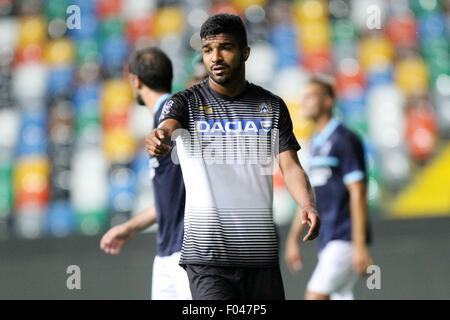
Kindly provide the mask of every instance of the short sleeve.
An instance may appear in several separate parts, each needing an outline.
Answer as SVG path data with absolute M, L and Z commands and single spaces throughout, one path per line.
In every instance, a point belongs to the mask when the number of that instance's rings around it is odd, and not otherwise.
M 351 134 L 347 136 L 347 138 L 341 140 L 340 149 L 341 171 L 342 169 L 343 183 L 348 184 L 366 179 L 366 171 L 364 151 L 362 144 L 359 138 L 355 134 Z
M 188 102 L 184 99 L 178 95 L 174 95 L 166 101 L 162 108 L 161 115 L 159 119 L 159 123 L 165 120 L 170 119 L 175 119 L 180 123 L 183 128 L 187 129 L 189 121 L 189 115 Z
M 278 123 L 279 153 L 281 153 L 287 150 L 292 150 L 299 151 L 300 147 L 295 136 L 293 132 L 293 126 L 289 112 L 286 105 L 283 100 L 280 99 L 280 114 Z

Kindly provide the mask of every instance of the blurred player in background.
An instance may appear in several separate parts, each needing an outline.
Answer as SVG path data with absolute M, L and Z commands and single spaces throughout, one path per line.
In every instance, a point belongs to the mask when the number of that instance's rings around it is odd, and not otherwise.
M 309 84 L 305 87 L 302 103 L 302 110 L 305 116 L 315 122 L 316 133 L 311 142 L 310 151 L 309 175 L 316 194 L 317 207 L 322 223 L 319 238 L 319 258 L 318 263 L 308 284 L 305 299 L 353 299 L 352 291 L 359 275 L 364 275 L 368 266 L 372 264 L 372 259 L 367 246 L 370 240 L 369 226 L 366 205 L 366 171 L 363 147 L 360 139 L 337 119 L 332 116 L 335 97 L 332 85 L 323 79 L 316 77 L 310 80 Z M 293 273 L 301 269 L 301 256 L 299 244 L 299 239 L 303 226 L 297 217 L 293 222 L 286 244 L 285 260 Z
M 189 81 L 188 83 L 188 87 L 190 87 L 207 79 L 208 77 L 208 73 L 202 59 L 201 58 L 196 61 L 194 68 L 194 73 L 192 77 Z
M 125 223 L 111 228 L 101 239 L 101 249 L 110 254 L 119 254 L 123 245 L 132 239 L 135 234 L 158 222 L 157 241 L 157 254 L 154 259 L 152 281 L 152 300 L 158 300 L 162 299 L 169 300 L 187 300 L 191 299 L 188 280 L 185 270 L 178 265 L 182 245 L 185 196 L 185 191 L 181 169 L 171 161 L 170 155 L 159 157 L 151 157 L 149 162 L 151 175 L 153 182 L 155 205 L 143 211 Z M 132 85 L 135 91 L 138 103 L 147 106 L 154 115 L 154 127 L 158 127 L 158 120 L 161 114 L 161 107 L 170 96 L 172 79 L 172 64 L 169 58 L 159 48 L 146 48 L 136 52 L 130 57 L 129 69 Z
M 273 194 L 271 155 L 275 152 L 287 186 L 293 197 L 303 209 L 299 218 L 311 226 L 304 240 L 311 240 L 317 237 L 320 221 L 317 216 L 311 186 L 298 160 L 297 153 L 300 147 L 293 133 L 292 123 L 286 106 L 282 99 L 266 90 L 245 80 L 245 62 L 250 55 L 244 24 L 238 15 L 220 14 L 209 18 L 201 27 L 203 60 L 210 77 L 206 80 L 174 95 L 164 105 L 159 127 L 151 132 L 146 138 L 146 148 L 151 155 L 158 156 L 170 153 L 172 135 L 178 129 L 184 133 L 177 138 L 177 150 L 181 164 L 186 188 L 186 208 L 185 231 L 180 264 L 186 268 L 193 298 L 197 300 L 252 299 L 285 299 L 278 257 L 278 240 L 272 214 Z M 241 148 L 255 142 L 267 142 L 258 155 L 250 153 L 260 147 Z M 268 172 L 262 173 L 263 162 L 268 153 Z M 279 150 L 268 147 L 279 140 Z M 226 163 L 217 153 L 227 152 Z M 195 143 L 196 139 L 200 140 L 197 148 Z

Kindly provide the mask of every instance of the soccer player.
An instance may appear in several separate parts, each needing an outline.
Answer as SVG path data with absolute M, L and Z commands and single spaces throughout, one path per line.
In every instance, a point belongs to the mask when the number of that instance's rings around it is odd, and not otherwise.
M 143 211 L 125 223 L 112 228 L 101 238 L 101 249 L 110 254 L 119 254 L 123 245 L 132 239 L 136 233 L 158 222 L 157 237 L 157 254 L 154 259 L 152 281 L 152 291 L 151 295 L 153 300 L 190 300 L 191 296 L 186 272 L 178 264 L 181 252 L 184 220 L 185 191 L 181 167 L 170 160 L 170 155 L 159 157 L 150 157 L 150 174 L 153 178 L 153 184 L 155 205 Z M 172 79 L 172 63 L 165 53 L 159 49 L 153 47 L 143 49 L 136 52 L 130 57 L 129 70 L 131 80 L 139 104 L 147 106 L 154 115 L 154 127 L 156 128 L 162 111 L 161 107 L 170 96 Z
M 192 295 L 194 300 L 255 299 L 285 299 L 284 290 L 278 259 L 278 240 L 272 213 L 273 195 L 272 152 L 276 155 L 287 186 L 293 197 L 303 209 L 300 215 L 301 222 L 310 224 L 310 229 L 304 240 L 311 240 L 317 237 L 320 221 L 317 216 L 311 186 L 298 160 L 297 153 L 300 147 L 292 131 L 292 123 L 286 106 L 282 99 L 266 90 L 245 80 L 245 62 L 250 55 L 244 24 L 238 15 L 218 14 L 207 19 L 201 28 L 203 60 L 210 77 L 203 82 L 173 95 L 164 105 L 159 126 L 146 137 L 146 150 L 153 156 L 160 156 L 170 152 L 172 139 L 177 140 L 177 153 L 181 164 L 186 190 L 185 229 L 180 264 L 187 270 Z
M 310 80 L 309 84 L 305 87 L 302 102 L 302 109 L 306 117 L 314 121 L 316 133 L 311 142 L 310 151 L 309 175 L 315 191 L 318 212 L 321 218 L 321 231 L 319 237 L 319 256 L 318 263 L 308 284 L 305 295 L 305 299 L 353 299 L 352 289 L 358 278 L 358 274 L 364 274 L 368 266 L 372 264 L 372 259 L 368 250 L 369 232 L 366 208 L 366 171 L 363 147 L 360 139 L 337 119 L 332 116 L 332 111 L 335 100 L 333 86 L 323 79 L 316 77 Z M 293 220 L 286 244 L 285 260 L 293 273 L 301 268 L 301 257 L 299 243 L 299 238 L 303 228 L 298 218 Z

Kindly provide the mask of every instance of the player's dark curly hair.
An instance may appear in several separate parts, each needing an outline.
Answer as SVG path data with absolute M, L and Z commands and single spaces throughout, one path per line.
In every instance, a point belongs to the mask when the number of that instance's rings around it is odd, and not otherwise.
M 129 62 L 129 72 L 135 75 L 148 87 L 153 90 L 160 92 L 171 92 L 172 84 L 173 70 L 171 61 L 163 51 L 156 47 L 148 47 L 134 52 L 131 56 Z
M 214 36 L 222 33 L 225 34 L 229 34 L 235 37 L 242 48 L 247 47 L 247 37 L 246 30 L 244 24 L 242 20 L 239 16 L 230 14 L 218 14 L 209 18 L 205 21 L 201 27 L 200 34 L 201 38 L 203 39 L 209 36 Z

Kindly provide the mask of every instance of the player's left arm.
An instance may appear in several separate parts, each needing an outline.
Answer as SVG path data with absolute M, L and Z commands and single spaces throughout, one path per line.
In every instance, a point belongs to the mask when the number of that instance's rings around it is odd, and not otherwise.
M 303 225 L 309 224 L 310 228 L 307 235 L 303 239 L 303 241 L 313 240 L 318 236 L 320 227 L 320 220 L 318 216 L 315 201 L 314 193 L 308 178 L 299 161 L 296 150 L 289 149 L 283 152 L 278 155 L 278 160 L 285 184 L 290 194 L 300 207 L 295 216 L 291 228 L 289 237 L 293 239 L 298 239 L 299 235 L 303 229 Z
M 314 194 L 310 182 L 299 161 L 297 153 L 300 147 L 293 132 L 293 126 L 287 106 L 282 99 L 279 99 L 280 111 L 277 131 L 276 132 L 278 145 L 274 151 L 277 155 L 277 159 L 286 185 L 288 190 L 301 209 L 298 210 L 291 227 L 289 239 L 299 239 L 301 233 L 304 225 L 309 224 L 310 228 L 308 233 L 303 239 L 303 241 L 312 240 L 318 236 L 320 225 L 320 220 L 317 213 Z
M 290 230 L 286 239 L 285 254 L 285 261 L 290 271 L 294 273 L 299 271 L 302 266 L 302 258 L 299 244 L 300 236 L 307 222 L 310 227 L 308 234 L 303 239 L 303 241 L 311 240 L 315 239 L 318 235 L 320 227 L 320 220 L 317 214 L 314 193 L 308 178 L 301 165 L 298 159 L 296 150 L 287 150 L 279 154 L 278 159 L 279 165 L 286 185 L 288 190 L 299 206 L 297 211 L 291 224 Z
M 308 178 L 301 165 L 298 158 L 297 153 L 300 147 L 293 133 L 293 127 L 287 106 L 281 98 L 280 101 L 280 111 L 277 131 L 274 132 L 277 136 L 278 145 L 275 151 L 280 168 L 287 188 L 291 195 L 297 203 L 299 207 L 294 217 L 286 243 L 285 259 L 288 266 L 293 272 L 298 271 L 301 267 L 301 257 L 299 243 L 300 235 L 307 223 L 309 226 L 309 230 L 303 241 L 313 240 L 318 236 L 320 227 L 320 220 L 317 213 L 315 201 L 314 193 Z

